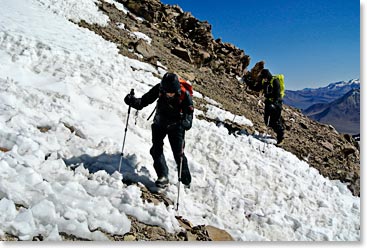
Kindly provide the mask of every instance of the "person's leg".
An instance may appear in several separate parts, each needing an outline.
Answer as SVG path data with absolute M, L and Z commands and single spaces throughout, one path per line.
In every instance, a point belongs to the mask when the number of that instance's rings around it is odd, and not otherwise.
M 275 107 L 276 107 L 272 114 L 271 119 L 271 125 L 273 129 L 277 135 L 277 139 L 278 143 L 281 143 L 284 138 L 284 131 L 281 119 L 282 104 L 276 104 Z
M 185 139 L 184 141 L 185 131 L 181 128 L 176 128 L 178 129 L 171 130 L 168 132 L 168 136 L 171 147 L 173 154 L 175 160 L 177 165 L 178 175 L 179 177 L 181 160 L 182 160 L 182 166 L 181 179 L 182 183 L 186 185 L 190 185 L 191 181 L 191 176 L 189 168 L 187 159 L 184 153 Z
M 264 114 L 264 122 L 266 126 L 270 126 L 270 121 L 271 115 L 270 117 L 271 110 L 269 106 L 269 104 L 265 103 Z
M 152 155 L 154 162 L 154 168 L 159 179 L 164 177 L 168 178 L 168 169 L 163 152 L 163 147 L 164 143 L 163 141 L 166 135 L 166 131 L 161 129 L 158 125 L 154 124 L 153 123 L 151 127 L 152 129 L 152 142 L 153 144 L 150 150 L 150 154 Z

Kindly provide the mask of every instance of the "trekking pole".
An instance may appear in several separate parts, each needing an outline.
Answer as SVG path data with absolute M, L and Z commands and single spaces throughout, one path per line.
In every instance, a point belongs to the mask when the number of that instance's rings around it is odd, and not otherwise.
M 127 130 L 129 118 L 131 109 L 131 105 L 129 105 L 128 112 L 127 120 L 125 130 L 123 144 L 120 158 L 119 167 L 119 174 L 120 172 L 121 166 L 123 154 L 125 142 Z M 130 95 L 133 96 L 134 96 L 134 89 L 131 89 Z
M 178 186 L 178 194 L 176 206 L 176 211 L 178 211 L 179 206 L 180 190 L 181 181 L 182 171 L 182 157 L 181 155 L 179 170 Z
M 270 121 L 270 116 L 269 114 L 266 125 L 266 129 L 264 137 L 264 145 L 262 153 L 263 152 L 264 154 L 265 150 L 265 144 L 266 146 L 265 137 L 266 133 L 267 134 Z
M 151 113 L 147 119 L 148 121 L 150 119 L 153 114 L 156 110 L 157 108 L 157 104 L 154 109 Z
M 180 161 L 179 171 L 178 182 L 178 194 L 176 206 L 176 211 L 178 211 L 179 204 L 180 192 L 181 179 L 182 175 L 182 170 L 183 156 L 184 156 L 183 152 L 183 148 L 182 146 L 182 151 Z M 183 145 L 184 147 L 184 142 Z

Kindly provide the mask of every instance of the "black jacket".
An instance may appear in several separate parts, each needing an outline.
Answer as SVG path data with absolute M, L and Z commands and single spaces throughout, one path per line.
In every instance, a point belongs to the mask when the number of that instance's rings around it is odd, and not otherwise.
M 281 102 L 280 85 L 279 79 L 275 78 L 272 83 L 271 85 L 270 82 L 265 82 L 263 86 L 264 91 L 264 95 L 267 101 L 274 103 Z
M 172 99 L 168 99 L 165 94 L 160 92 L 160 84 L 157 84 L 152 88 L 145 94 L 140 98 L 136 98 L 131 105 L 135 108 L 139 110 L 147 106 L 152 103 L 158 98 L 157 105 L 156 113 L 154 119 L 154 123 L 161 126 L 166 126 L 174 124 L 179 124 L 185 121 L 186 129 L 190 129 L 192 124 L 193 112 L 194 108 L 192 99 L 189 93 L 185 91 L 182 101 L 181 102 L 180 97 L 177 93 Z

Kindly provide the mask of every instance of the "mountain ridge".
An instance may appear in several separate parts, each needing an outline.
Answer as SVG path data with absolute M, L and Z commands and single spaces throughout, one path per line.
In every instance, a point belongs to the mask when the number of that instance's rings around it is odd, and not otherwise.
M 302 112 L 309 117 L 317 121 L 333 125 L 336 129 L 343 133 L 347 133 L 355 135 L 360 133 L 360 89 L 352 89 L 341 97 L 329 103 L 321 103 L 315 104 L 309 107 Z
M 341 97 L 352 89 L 360 89 L 360 79 L 353 79 L 348 81 L 341 81 L 333 83 L 328 84 L 327 86 L 315 88 L 305 88 L 301 90 L 286 90 L 285 92 L 286 94 L 284 98 L 284 103 L 286 104 L 302 110 L 306 109 L 314 104 L 323 103 L 328 103 Z

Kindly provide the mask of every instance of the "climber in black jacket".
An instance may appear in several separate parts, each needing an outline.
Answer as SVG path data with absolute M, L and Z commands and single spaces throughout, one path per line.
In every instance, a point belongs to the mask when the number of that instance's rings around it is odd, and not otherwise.
M 184 153 L 185 139 L 185 132 L 191 128 L 192 124 L 194 108 L 192 98 L 188 92 L 182 89 L 177 75 L 172 73 L 166 73 L 160 83 L 156 85 L 140 98 L 136 98 L 132 95 L 128 94 L 124 99 L 125 103 L 138 110 L 140 110 L 153 102 L 158 98 L 156 110 L 152 126 L 152 145 L 150 152 L 154 161 L 154 167 L 158 177 L 155 183 L 159 187 L 165 187 L 168 183 L 168 169 L 163 152 L 163 140 L 167 134 L 176 164 L 179 172 L 180 163 L 182 162 L 182 172 L 181 177 L 182 183 L 189 187 L 191 182 L 191 175 L 189 170 L 187 158 Z
M 280 82 L 277 78 L 272 75 L 268 69 L 263 69 L 260 73 L 260 79 L 262 83 L 265 99 L 264 120 L 265 124 L 273 129 L 277 135 L 277 144 L 282 144 L 284 137 L 284 131 L 281 118 L 282 106 L 282 98 L 281 91 Z

